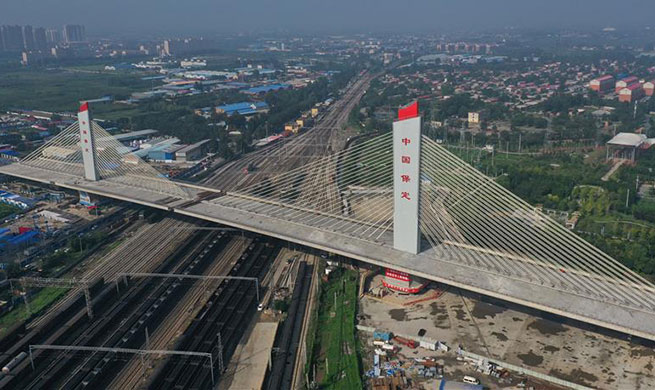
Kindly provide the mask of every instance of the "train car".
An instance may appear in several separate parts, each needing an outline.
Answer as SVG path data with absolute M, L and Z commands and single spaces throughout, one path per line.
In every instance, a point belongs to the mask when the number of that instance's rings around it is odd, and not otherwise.
M 22 352 L 16 356 L 8 363 L 2 368 L 2 373 L 6 375 L 11 373 L 12 369 L 14 368 L 24 360 L 28 355 L 26 352 Z

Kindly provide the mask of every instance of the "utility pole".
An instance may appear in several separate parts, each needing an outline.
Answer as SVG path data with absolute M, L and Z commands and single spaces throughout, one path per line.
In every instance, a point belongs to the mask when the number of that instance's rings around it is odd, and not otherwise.
M 629 206 L 629 199 L 630 189 L 627 190 L 626 199 L 626 203 L 625 207 L 628 208 Z
M 518 152 L 520 155 L 521 151 L 522 135 L 523 134 L 519 133 L 519 137 Z
M 634 109 L 633 114 L 633 120 L 636 119 L 637 113 L 637 111 L 638 101 L 635 101 Z

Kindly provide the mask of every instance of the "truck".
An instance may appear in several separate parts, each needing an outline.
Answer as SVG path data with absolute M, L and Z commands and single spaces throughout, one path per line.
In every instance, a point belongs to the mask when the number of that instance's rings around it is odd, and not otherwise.
M 419 345 L 416 341 L 408 339 L 403 337 L 397 336 L 395 336 L 393 340 L 408 347 L 413 349 L 417 347 Z

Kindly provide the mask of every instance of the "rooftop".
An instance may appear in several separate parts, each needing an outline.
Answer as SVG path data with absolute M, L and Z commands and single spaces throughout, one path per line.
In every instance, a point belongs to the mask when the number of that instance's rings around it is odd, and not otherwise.
M 625 146 L 638 147 L 642 144 L 647 140 L 646 136 L 642 134 L 630 133 L 624 133 L 622 132 L 613 137 L 613 138 L 606 143 L 610 145 Z

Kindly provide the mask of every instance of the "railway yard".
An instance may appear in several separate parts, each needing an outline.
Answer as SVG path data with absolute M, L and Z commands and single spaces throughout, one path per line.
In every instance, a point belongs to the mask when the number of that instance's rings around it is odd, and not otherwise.
M 619 387 L 642 389 L 653 387 L 653 355 L 647 346 L 598 333 L 552 318 L 433 284 L 427 298 L 397 295 L 382 288 L 380 269 L 323 252 L 264 236 L 160 211 L 144 217 L 142 209 L 119 203 L 106 215 L 69 230 L 77 235 L 97 228 L 107 239 L 60 273 L 61 279 L 34 278 L 38 288 L 53 285 L 67 289 L 60 298 L 6 331 L 0 339 L 0 389 L 239 389 L 373 388 L 395 384 L 401 389 L 425 389 L 438 387 L 440 379 L 461 380 L 465 375 L 482 378 L 487 389 L 517 389 L 519 384 L 542 390 L 561 390 L 561 381 L 578 384 L 578 389 Z M 294 197 L 309 199 L 331 209 L 340 209 L 343 203 L 334 178 L 338 164 L 324 164 L 319 161 L 362 140 L 347 128 L 346 121 L 375 76 L 363 71 L 320 116 L 313 128 L 216 166 L 211 164 L 200 180 L 187 184 L 208 190 L 202 201 L 229 192 L 245 192 L 263 182 L 272 183 L 282 194 L 284 181 L 274 185 L 276 175 L 302 169 Z M 479 367 L 490 358 L 514 368 L 496 376 Z M 49 248 L 63 248 L 64 238 L 53 238 Z M 594 367 L 579 369 L 582 360 L 594 361 Z M 572 340 L 585 340 L 585 346 L 572 348 Z M 12 288 L 12 295 L 35 296 Z M 396 335 L 383 343 L 378 334 Z M 616 364 L 630 367 L 621 372 L 612 369 Z M 427 339 L 434 349 L 419 344 Z
M 256 323 L 261 321 L 276 323 L 270 354 L 272 363 L 270 372 L 257 379 L 268 389 L 296 387 L 301 381 L 298 376 L 305 359 L 306 316 L 311 312 L 312 297 L 317 288 L 317 255 L 311 251 L 286 249 L 283 242 L 231 229 L 223 229 L 187 218 L 164 215 L 151 221 L 141 220 L 116 228 L 113 247 L 84 259 L 65 275 L 69 283 L 63 296 L 25 324 L 12 329 L 0 341 L 0 366 L 6 367 L 0 377 L 0 389 L 98 388 L 205 389 L 221 384 L 226 389 L 233 380 L 239 357 L 248 359 L 248 352 L 243 347 Z M 350 135 L 345 128 L 347 117 L 364 93 L 372 76 L 363 72 L 318 119 L 314 127 L 297 136 L 258 150 L 215 168 L 199 185 L 230 191 L 246 187 L 266 178 L 310 163 L 346 147 Z M 316 171 L 317 179 L 325 176 Z

